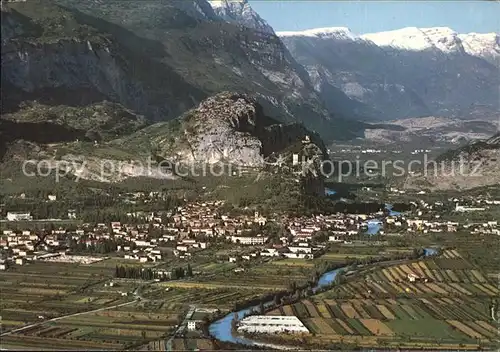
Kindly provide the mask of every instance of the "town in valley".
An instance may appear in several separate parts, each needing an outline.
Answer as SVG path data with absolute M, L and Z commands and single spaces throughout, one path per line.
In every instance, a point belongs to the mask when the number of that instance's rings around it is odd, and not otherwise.
M 343 1 L 171 0 L 123 1 L 99 0 L 0 0 L 2 62 L 0 134 L 0 351 L 219 351 L 232 350 L 389 351 L 500 351 L 500 37 L 498 1 Z

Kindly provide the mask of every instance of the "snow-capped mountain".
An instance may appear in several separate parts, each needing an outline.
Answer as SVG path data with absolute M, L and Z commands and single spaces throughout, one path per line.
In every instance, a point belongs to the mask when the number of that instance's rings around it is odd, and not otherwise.
M 376 45 L 383 48 L 391 48 L 397 50 L 418 51 L 433 50 L 441 52 L 445 54 L 456 53 L 465 53 L 469 55 L 489 59 L 497 63 L 500 58 L 500 37 L 498 33 L 476 33 L 460 34 L 447 27 L 420 28 L 414 27 L 408 27 L 396 30 L 358 35 L 353 33 L 349 28 L 343 27 L 329 27 L 323 28 L 310 29 L 302 31 L 286 31 L 278 32 L 277 35 L 281 37 L 305 37 L 327 39 L 333 39 L 363 42 L 368 45 L 371 42 Z
M 391 47 L 395 49 L 413 51 L 432 50 L 436 50 L 446 54 L 455 53 L 465 53 L 474 56 L 491 59 L 496 62 L 500 57 L 500 46 L 499 35 L 496 33 L 488 33 L 482 34 L 476 33 L 460 34 L 447 27 L 422 28 L 410 27 L 397 30 L 360 35 L 360 38 L 371 41 L 381 47 Z
M 352 33 L 350 29 L 345 27 L 327 27 L 325 28 L 319 28 L 301 31 L 284 31 L 276 33 L 281 37 L 301 37 L 324 38 L 335 38 L 355 41 L 360 38 Z
M 500 66 L 500 35 L 496 33 L 487 33 L 485 34 L 473 33 L 458 35 L 461 40 L 464 51 L 470 55 L 480 57 L 486 60 L 495 65 Z
M 246 27 L 254 29 L 271 34 L 274 34 L 274 30 L 265 20 L 261 18 L 259 14 L 253 10 L 247 0 L 215 0 L 209 2 L 217 15 L 227 22 L 238 23 Z
M 423 28 L 410 27 L 392 31 L 359 35 L 344 27 L 330 27 L 277 33 L 295 60 L 305 68 L 316 91 L 331 112 L 356 118 L 364 117 L 372 119 L 394 119 L 425 116 L 443 116 L 461 118 L 494 118 L 499 115 L 498 87 L 500 83 L 500 52 L 499 37 L 497 33 L 479 34 L 460 34 L 447 27 Z M 225 21 L 238 24 L 274 35 L 272 27 L 253 10 L 247 0 L 209 1 L 215 13 Z
M 448 27 L 424 28 L 411 27 L 393 31 L 358 35 L 343 27 L 313 29 L 297 32 L 281 32 L 277 33 L 298 62 L 304 66 L 309 73 L 315 87 L 325 101 L 330 101 L 330 86 L 341 89 L 349 98 L 354 99 L 372 109 L 371 116 L 375 118 L 396 118 L 425 116 L 474 117 L 493 117 L 499 114 L 498 88 L 500 84 L 500 52 L 499 37 L 498 33 L 479 34 L 475 33 L 459 34 Z
M 427 50 L 437 50 L 445 53 L 449 53 L 463 50 L 461 43 L 456 32 L 447 27 L 425 28 L 408 27 L 402 29 L 391 31 L 366 34 L 359 37 L 366 40 L 370 40 L 380 47 L 389 47 L 400 50 L 418 51 Z

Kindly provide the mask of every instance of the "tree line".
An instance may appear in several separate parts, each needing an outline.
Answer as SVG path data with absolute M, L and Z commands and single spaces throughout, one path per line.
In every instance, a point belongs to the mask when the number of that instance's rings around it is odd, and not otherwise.
M 161 281 L 172 280 L 180 279 L 193 276 L 192 266 L 189 263 L 186 268 L 180 267 L 173 268 L 170 272 L 157 271 L 150 268 L 145 268 L 141 266 L 129 266 L 117 265 L 115 268 L 115 277 L 118 278 L 139 279 L 142 280 L 153 280 L 157 279 Z

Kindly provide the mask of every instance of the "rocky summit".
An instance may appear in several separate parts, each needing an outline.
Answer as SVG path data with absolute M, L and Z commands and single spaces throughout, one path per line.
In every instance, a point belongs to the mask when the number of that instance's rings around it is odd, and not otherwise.
M 292 57 L 282 42 L 273 32 L 259 28 L 249 28 L 229 20 L 229 14 L 253 14 L 246 3 L 241 8 L 232 3 L 224 7 L 227 11 L 218 15 L 206 0 L 127 2 L 103 1 L 48 0 L 7 3 L 2 8 L 2 108 L 10 112 L 16 112 L 21 102 L 35 100 L 53 105 L 82 106 L 106 100 L 120 104 L 153 122 L 167 121 L 177 117 L 209 96 L 227 90 L 254 94 L 263 106 L 285 122 L 301 122 L 308 128 L 322 133 L 324 138 L 354 136 L 340 129 L 335 118 L 340 116 L 327 109 L 313 88 L 306 71 Z
M 274 34 L 274 29 L 256 12 L 252 8 L 247 0 L 240 0 L 236 1 L 232 0 L 209 1 L 216 14 L 226 21 L 240 24 L 246 27 L 255 29 L 267 33 Z
M 303 153 L 302 145 L 308 145 L 308 151 L 313 145 L 318 157 L 322 158 L 326 156 L 325 147 L 318 135 L 309 131 L 300 124 L 296 123 L 283 124 L 265 115 L 262 107 L 255 98 L 247 95 L 233 92 L 222 92 L 203 101 L 195 108 L 188 111 L 179 118 L 169 122 L 155 124 L 126 138 L 119 143 L 142 146 L 146 149 L 150 146 L 152 153 L 159 157 L 176 162 L 188 164 L 216 163 L 220 162 L 255 167 L 262 167 L 270 160 L 288 151 L 296 149 L 298 153 Z M 307 140 L 311 143 L 301 143 Z

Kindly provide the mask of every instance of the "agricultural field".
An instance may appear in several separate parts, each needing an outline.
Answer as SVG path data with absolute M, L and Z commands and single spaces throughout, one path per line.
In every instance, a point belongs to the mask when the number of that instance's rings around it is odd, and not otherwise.
M 2 346 L 9 348 L 51 348 L 56 347 L 62 349 L 101 349 L 118 350 L 140 346 L 152 341 L 166 340 L 181 320 L 183 311 L 174 306 L 164 306 L 157 304 L 144 304 L 144 302 L 132 302 L 115 308 L 78 315 L 65 317 L 59 320 L 52 321 L 24 329 L 2 337 Z
M 213 266 L 229 265 L 225 271 L 210 272 L 206 271 L 207 266 L 200 266 L 196 263 L 192 270 L 203 270 L 206 274 L 184 282 L 180 281 L 165 283 L 171 287 L 190 288 L 222 289 L 226 288 L 259 291 L 265 291 L 286 290 L 291 282 L 301 285 L 307 283 L 317 269 L 325 264 L 344 264 L 356 260 L 382 257 L 397 253 L 412 253 L 408 248 L 395 248 L 391 253 L 387 253 L 387 247 L 381 246 L 367 246 L 345 247 L 341 245 L 336 245 L 329 249 L 326 253 L 319 257 L 311 260 L 301 259 L 261 259 L 257 261 L 243 262 L 244 272 L 235 273 L 233 269 L 237 266 L 231 263 L 223 264 L 209 264 Z M 283 280 L 284 276 L 288 279 Z
M 248 290 L 228 288 L 205 285 L 201 283 L 186 281 L 168 281 L 151 285 L 143 294 L 144 299 L 149 299 L 168 302 L 169 305 L 176 305 L 180 308 L 192 304 L 196 304 L 199 308 L 217 309 L 224 311 L 232 311 L 237 303 L 251 300 L 261 296 L 262 290 Z
M 485 235 L 471 236 L 469 232 L 463 231 L 462 232 L 443 234 L 432 234 L 421 239 L 423 245 L 434 243 L 440 243 L 441 246 L 454 248 L 464 260 L 476 267 L 480 267 L 486 275 L 497 274 L 500 266 L 500 238 L 496 235 Z M 492 214 L 483 214 L 484 218 L 498 219 L 498 215 Z
M 116 289 L 111 292 L 100 292 L 97 288 L 103 286 L 112 276 L 112 270 L 97 266 L 60 263 L 50 263 L 38 262 L 34 264 L 29 264 L 22 266 L 16 266 L 7 271 L 0 272 L 1 305 L 4 331 L 12 321 L 14 325 L 37 322 L 40 316 L 50 318 L 66 314 L 76 313 L 82 311 L 100 308 L 104 306 L 122 303 L 127 301 Z
M 90 264 L 37 262 L 13 267 L 0 273 L 2 348 L 15 349 L 55 348 L 59 349 L 114 350 L 137 348 L 151 344 L 164 345 L 182 321 L 190 305 L 228 311 L 234 309 L 236 304 L 260 297 L 270 287 L 267 283 L 261 287 L 255 287 L 242 275 L 239 283 L 227 284 L 238 276 L 233 270 L 235 264 L 217 263 L 213 264 L 193 263 L 193 269 L 208 273 L 209 277 L 197 276 L 200 280 L 153 282 L 114 278 L 115 265 L 125 263 L 117 257 Z M 196 344 L 201 349 L 207 349 L 211 341 L 200 338 L 186 338 L 183 349 L 193 349 Z M 212 276 L 215 271 L 228 274 L 219 274 L 217 282 Z
M 311 337 L 302 337 L 310 340 L 311 346 L 318 347 L 336 343 L 355 344 L 368 347 L 385 346 L 412 348 L 457 349 L 471 349 L 498 346 L 498 324 L 492 319 L 489 307 L 493 299 L 498 299 L 500 291 L 495 283 L 488 281 L 484 272 L 464 259 L 457 250 L 444 251 L 441 257 L 373 269 L 325 292 L 293 304 L 276 308 L 266 314 L 273 315 L 293 315 L 299 317 L 312 333 Z M 414 275 L 417 279 L 411 283 L 409 278 Z
M 198 350 L 205 351 L 214 349 L 214 346 L 211 340 L 207 339 L 195 338 L 187 338 L 183 339 L 179 338 L 173 339 L 173 344 L 172 348 L 176 351 L 193 351 Z
M 373 244 L 358 244 L 331 244 L 324 255 L 314 260 L 317 261 L 323 261 L 343 263 L 355 260 L 361 261 L 363 260 L 376 259 L 381 257 L 402 254 L 411 254 L 413 249 L 404 247 L 396 247 L 390 248 L 385 245 L 374 246 Z
M 277 290 L 286 290 L 288 286 L 289 282 L 304 283 L 311 278 L 311 276 L 315 269 L 314 262 L 310 261 L 293 259 L 295 260 L 279 260 L 252 262 L 247 262 L 242 264 L 244 271 L 240 272 L 235 272 L 236 265 L 232 263 L 222 264 L 212 264 L 213 267 L 225 266 L 227 269 L 223 271 L 213 272 L 207 272 L 207 265 L 201 266 L 194 265 L 192 270 L 197 271 L 200 267 L 205 269 L 205 273 L 186 280 L 180 280 L 163 282 L 162 285 L 168 287 L 182 289 L 195 289 L 218 290 L 230 289 L 234 291 L 242 291 L 258 295 Z M 283 280 L 284 276 L 288 280 Z
M 169 335 L 179 320 L 179 314 L 184 313 L 181 306 L 161 306 L 154 302 L 138 301 L 134 294 L 140 286 L 132 281 L 121 280 L 112 280 L 114 269 L 100 262 L 88 265 L 36 262 L 38 263 L 12 267 L 9 271 L 0 272 L 1 311 L 2 321 L 2 348 L 14 349 L 25 348 L 90 349 L 121 349 L 136 346 L 145 342 Z M 113 288 L 107 284 L 114 281 Z
M 500 292 L 497 285 L 489 280 L 486 274 L 458 255 L 458 251 L 445 251 L 441 257 L 433 259 L 395 266 L 372 272 L 365 277 L 363 284 L 370 294 L 387 296 L 403 294 L 426 296 L 465 296 L 491 298 L 499 296 Z M 409 278 L 413 274 L 416 278 L 416 282 L 410 282 Z M 346 284 L 345 291 L 349 291 L 350 287 Z

